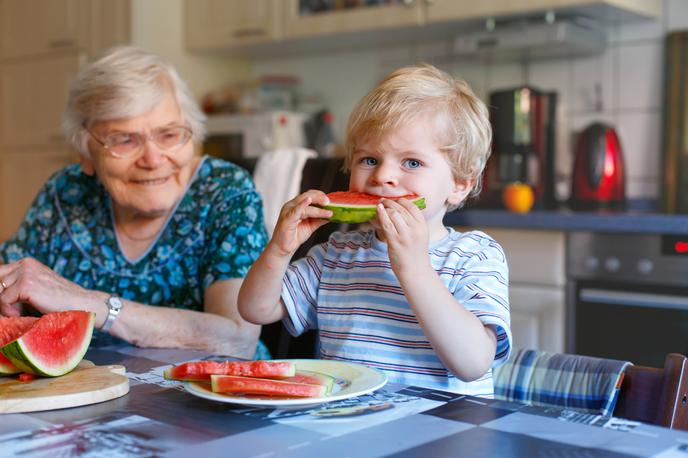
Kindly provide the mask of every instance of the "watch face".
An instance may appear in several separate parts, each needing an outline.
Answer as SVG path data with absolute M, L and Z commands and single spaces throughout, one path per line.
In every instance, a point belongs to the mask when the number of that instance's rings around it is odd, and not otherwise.
M 119 311 L 122 307 L 122 302 L 119 297 L 113 296 L 108 299 L 108 304 L 110 308 L 114 311 Z

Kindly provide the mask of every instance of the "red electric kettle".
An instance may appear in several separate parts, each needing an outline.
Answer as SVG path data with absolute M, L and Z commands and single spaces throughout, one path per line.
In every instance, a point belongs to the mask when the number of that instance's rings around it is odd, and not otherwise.
M 623 154 L 618 136 L 614 128 L 604 123 L 594 123 L 583 130 L 578 139 L 575 153 L 570 202 L 571 208 L 578 210 L 613 209 L 622 209 L 625 205 L 625 176 Z

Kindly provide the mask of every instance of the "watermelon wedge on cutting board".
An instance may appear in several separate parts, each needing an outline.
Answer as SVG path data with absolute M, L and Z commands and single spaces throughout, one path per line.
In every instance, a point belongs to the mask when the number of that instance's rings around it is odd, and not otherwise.
M 360 223 L 367 222 L 377 216 L 377 205 L 383 197 L 392 200 L 397 200 L 402 198 L 410 200 L 420 209 L 425 209 L 425 198 L 415 195 L 409 195 L 394 197 L 386 197 L 373 195 L 359 192 L 343 191 L 338 191 L 327 194 L 330 202 L 326 205 L 319 207 L 332 211 L 333 214 L 329 221 L 343 223 Z
M 18 337 L 1 347 L 0 352 L 18 369 L 23 372 L 50 377 L 62 376 L 75 368 L 83 358 L 90 344 L 94 325 L 95 314 L 84 311 L 67 311 L 49 313 L 42 316 L 27 330 Z
M 38 319 L 37 317 L 0 317 L 0 348 L 18 338 L 31 328 Z M 0 376 L 16 374 L 22 372 L 14 364 L 1 353 L 0 354 Z

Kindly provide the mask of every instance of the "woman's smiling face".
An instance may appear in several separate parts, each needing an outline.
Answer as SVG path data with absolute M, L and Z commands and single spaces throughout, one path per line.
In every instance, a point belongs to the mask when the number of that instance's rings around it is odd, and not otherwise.
M 130 157 L 115 157 L 103 148 L 94 138 L 89 138 L 90 158 L 82 157 L 82 168 L 87 174 L 95 173 L 110 195 L 117 214 L 142 216 L 154 218 L 167 215 L 182 197 L 198 162 L 198 157 L 194 155 L 194 144 L 189 140 L 180 148 L 172 152 L 164 151 L 149 139 L 141 146 L 141 150 Z M 185 125 L 176 99 L 171 91 L 167 91 L 161 102 L 145 114 L 132 118 L 95 123 L 89 130 L 97 139 L 103 139 L 114 133 L 137 133 L 146 138 L 154 131 L 165 127 Z

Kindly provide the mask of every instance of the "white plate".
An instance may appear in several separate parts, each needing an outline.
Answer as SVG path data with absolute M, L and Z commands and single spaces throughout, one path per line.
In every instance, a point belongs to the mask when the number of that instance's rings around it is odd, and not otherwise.
M 266 396 L 236 395 L 217 393 L 212 392 L 208 384 L 196 382 L 184 382 L 184 387 L 189 393 L 206 399 L 251 407 L 276 408 L 303 408 L 362 395 L 372 392 L 384 386 L 387 381 L 385 374 L 380 371 L 359 364 L 326 360 L 291 359 L 275 361 L 292 361 L 296 366 L 296 370 L 319 372 L 336 378 L 332 393 L 324 397 L 314 398 L 300 398 L 278 399 Z

